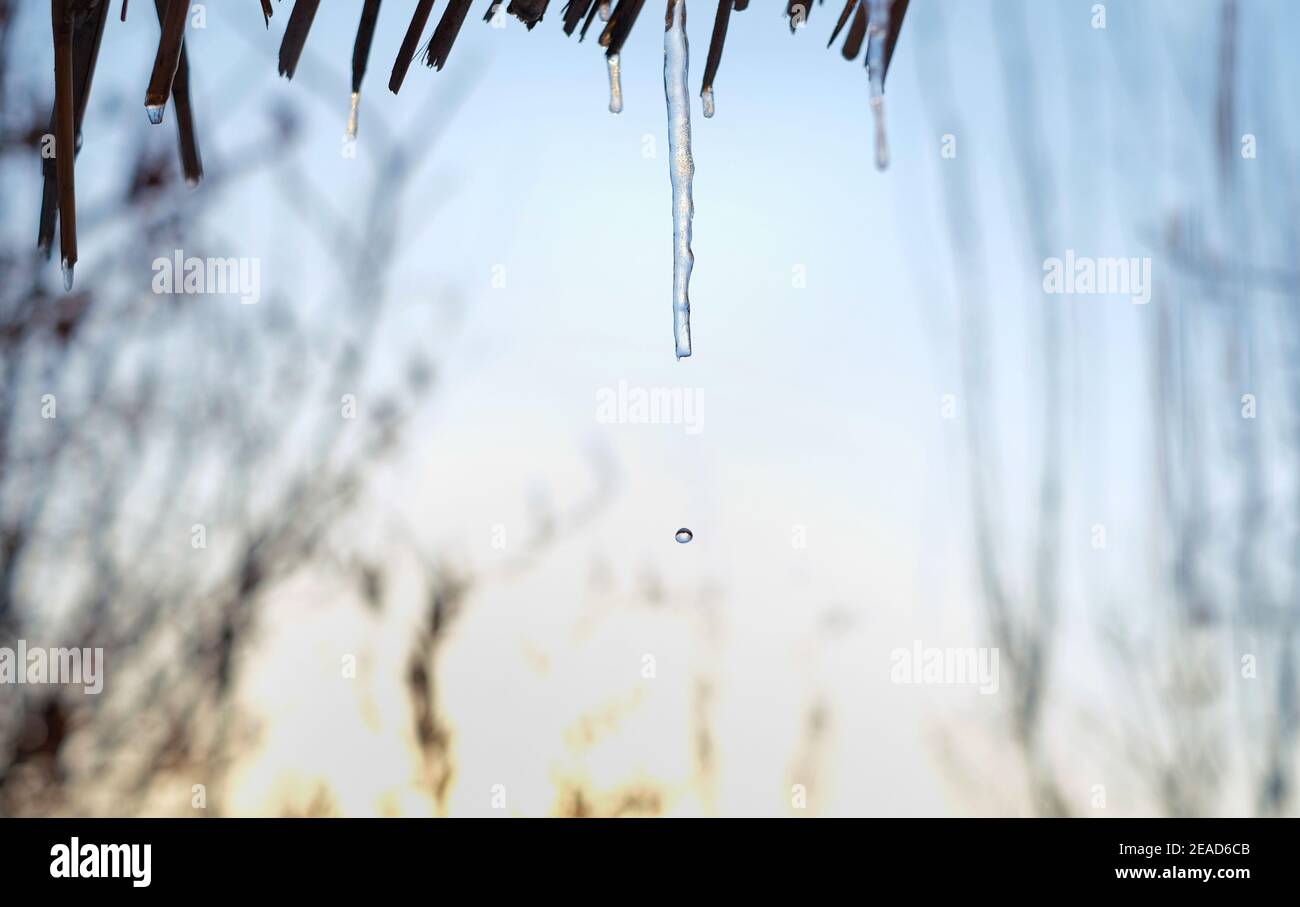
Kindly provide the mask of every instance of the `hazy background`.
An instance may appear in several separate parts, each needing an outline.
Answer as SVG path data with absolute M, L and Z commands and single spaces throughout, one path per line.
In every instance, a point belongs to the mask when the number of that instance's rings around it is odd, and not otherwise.
M 559 0 L 539 27 L 488 28 L 477 3 L 442 74 L 414 64 L 398 97 L 384 85 L 410 13 L 391 1 L 380 14 L 353 159 L 342 152 L 357 3 L 323 3 L 295 80 L 277 79 L 274 61 L 290 4 L 279 5 L 267 33 L 255 3 L 206 3 L 207 27 L 186 33 L 207 181 L 191 193 L 172 181 L 147 198 L 123 193 L 139 160 L 175 171 L 173 121 L 151 128 L 140 107 L 157 40 L 155 10 L 137 0 L 124 26 L 111 11 L 76 169 L 84 245 L 75 291 L 95 294 L 87 326 L 51 356 L 7 351 L 11 457 L 2 487 L 5 525 L 35 524 L 5 575 L 11 638 L 88 646 L 85 620 L 108 627 L 103 703 L 61 698 L 55 739 L 45 691 L 5 689 L 0 811 L 15 813 L 598 815 L 1294 814 L 1300 496 L 1294 195 L 1297 8 L 1280 0 L 1117 3 L 913 0 L 887 84 L 891 168 L 874 171 L 865 69 L 824 47 L 839 8 L 817 6 L 793 37 L 775 2 L 733 14 L 710 121 L 695 106 L 694 356 L 675 362 L 671 334 L 671 226 L 659 8 L 650 2 L 622 55 L 624 113 L 611 116 L 600 49 L 562 35 Z M 3 50 L 5 130 L 0 221 L 12 293 L 50 307 L 61 295 L 57 263 L 27 264 L 39 206 L 39 156 L 22 131 L 49 116 L 51 56 L 47 7 L 18 2 Z M 186 254 L 260 258 L 261 302 L 198 295 L 166 307 L 150 290 L 153 257 Z M 1043 293 L 1043 260 L 1066 253 L 1152 259 L 1152 301 Z M 1000 689 L 891 683 L 892 650 L 924 646 L 999 648 Z M 618 385 L 699 389 L 703 427 L 600 423 L 596 396 Z M 83 370 L 92 377 L 58 391 L 60 417 L 80 439 L 34 510 L 29 472 L 48 468 L 39 399 Z M 715 5 L 689 2 L 693 94 L 697 93 Z M 138 404 L 138 376 L 150 375 L 148 406 L 106 410 L 88 389 L 121 385 Z M 222 446 L 173 443 L 210 422 L 219 396 Z M 126 479 L 102 490 L 104 449 Z M 340 395 L 355 395 L 359 419 L 340 418 Z M 192 547 L 192 525 L 205 525 L 209 548 Z

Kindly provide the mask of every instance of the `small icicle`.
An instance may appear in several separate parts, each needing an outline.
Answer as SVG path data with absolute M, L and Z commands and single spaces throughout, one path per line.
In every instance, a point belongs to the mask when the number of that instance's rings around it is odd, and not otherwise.
M 715 111 L 715 101 L 713 88 L 710 86 L 704 89 L 702 93 L 702 97 L 703 115 L 707 118 L 713 118 Z
M 71 291 L 73 287 L 75 264 L 64 258 L 62 261 L 62 268 L 63 280 L 65 291 Z
M 162 123 L 165 107 L 164 105 L 151 104 L 146 106 L 146 110 L 149 121 L 152 125 L 159 125 Z
M 673 205 L 674 268 L 673 287 L 674 334 L 677 358 L 690 357 L 691 351 L 689 284 L 694 261 L 691 245 L 693 210 L 692 185 L 694 170 L 691 147 L 690 107 L 688 89 L 688 45 L 685 27 L 686 15 L 685 0 L 669 0 L 665 37 L 664 76 L 669 125 L 669 152 Z
M 870 104 L 873 115 L 875 131 L 875 157 L 877 170 L 884 171 L 889 165 L 889 152 L 884 113 L 884 88 L 885 54 L 890 15 L 890 0 L 870 0 L 870 11 L 868 31 L 868 50 L 867 59 L 870 83 Z
M 610 91 L 609 112 L 616 114 L 621 113 L 623 106 L 623 102 L 621 86 L 620 61 L 620 55 L 616 53 L 607 57 Z
M 884 102 L 883 95 L 873 95 L 870 102 L 873 113 L 875 129 L 875 154 L 876 166 L 879 171 L 883 171 L 888 168 L 889 160 L 889 153 L 884 114 Z
M 360 91 L 352 91 L 351 96 L 350 112 L 348 120 L 347 135 L 349 141 L 355 141 L 358 135 L 359 117 Z

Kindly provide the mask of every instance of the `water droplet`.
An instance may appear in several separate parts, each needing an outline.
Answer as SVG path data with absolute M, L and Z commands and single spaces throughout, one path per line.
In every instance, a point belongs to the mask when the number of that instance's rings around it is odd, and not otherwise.
M 63 279 L 65 291 L 71 291 L 74 280 L 74 264 L 70 262 L 65 258 L 62 262 Z
M 683 545 L 693 540 L 693 532 L 689 529 L 684 527 L 676 531 L 675 540 L 679 543 Z
M 602 22 L 608 22 L 610 18 L 611 9 L 609 0 L 599 0 L 598 13 Z
M 146 104 L 146 110 L 150 123 L 154 125 L 159 125 L 162 123 L 165 105 Z
M 610 92 L 609 112 L 617 114 L 623 110 L 623 101 L 621 87 L 620 58 L 617 53 L 607 57 Z
M 713 118 L 715 111 L 715 100 L 713 88 L 710 86 L 703 91 L 702 96 L 703 115 L 707 118 Z

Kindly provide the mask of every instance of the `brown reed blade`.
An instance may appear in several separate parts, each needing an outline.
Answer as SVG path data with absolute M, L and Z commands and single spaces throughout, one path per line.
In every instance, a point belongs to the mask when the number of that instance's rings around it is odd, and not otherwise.
M 510 0 L 506 12 L 514 16 L 524 23 L 528 30 L 532 30 L 535 25 L 542 20 L 544 14 L 551 0 Z
M 571 36 L 581 20 L 590 12 L 597 0 L 569 0 L 562 13 L 564 31 L 566 35 Z
M 730 13 L 733 7 L 733 0 L 719 0 L 702 83 L 702 94 L 711 89 L 719 67 L 729 21 Z
M 359 92 L 367 66 L 381 4 L 381 0 L 365 0 L 354 45 L 352 61 L 352 92 Z
M 181 51 L 172 85 L 172 100 L 176 114 L 179 150 L 184 174 L 189 186 L 196 186 L 203 178 L 203 169 L 194 125 L 190 89 L 188 55 L 183 41 Z M 160 26 L 164 23 L 167 0 L 154 0 Z
M 620 0 L 611 13 L 610 19 L 600 37 L 600 44 L 607 48 L 607 56 L 612 56 L 619 53 L 631 30 L 644 4 L 644 0 Z
M 867 4 L 863 1 L 858 7 L 854 16 L 848 32 L 842 52 L 844 58 L 851 61 L 856 59 L 862 48 L 867 32 L 868 21 Z
M 426 53 L 426 64 L 440 71 L 447 59 L 466 17 L 472 0 L 452 0 L 435 29 Z
M 73 17 L 73 83 L 75 152 L 80 151 L 82 128 L 110 4 L 108 0 L 90 0 L 90 6 L 80 9 L 80 18 L 84 20 L 81 28 L 76 27 L 78 19 Z M 57 139 L 55 158 L 45 158 L 42 163 L 43 186 L 42 201 L 38 230 L 38 247 L 48 257 L 52 249 L 58 205 L 57 156 Z M 57 108 L 51 111 L 48 133 L 54 135 L 57 125 Z
M 296 0 L 289 19 L 279 52 L 279 74 L 291 80 L 295 73 L 306 41 L 320 4 L 320 0 Z
M 908 8 L 909 0 L 893 0 L 891 7 L 890 27 L 887 36 L 885 52 L 885 71 L 882 75 L 882 81 L 887 76 L 895 48 L 899 38 L 904 17 Z
M 146 95 L 145 104 L 151 124 L 157 125 L 162 122 L 164 109 L 170 95 L 183 48 L 184 34 L 189 8 L 189 0 L 169 0 L 162 24 L 162 30 L 153 70 Z
M 828 48 L 832 46 L 853 13 L 858 4 L 858 0 L 846 0 L 845 6 L 840 15 L 829 39 L 827 43 Z
M 51 0 L 51 15 L 55 68 L 55 150 L 57 175 L 61 256 L 66 288 L 70 289 L 73 269 L 78 258 L 76 228 L 75 183 L 75 140 L 76 126 L 74 88 L 74 29 L 72 15 L 71 0 Z
M 389 88 L 394 94 L 398 93 L 417 50 L 418 44 L 433 7 L 433 0 L 419 0 L 394 64 L 389 83 Z

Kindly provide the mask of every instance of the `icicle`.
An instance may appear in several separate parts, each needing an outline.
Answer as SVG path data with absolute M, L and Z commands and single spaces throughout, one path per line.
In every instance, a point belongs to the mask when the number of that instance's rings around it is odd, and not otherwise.
M 870 100 L 875 128 L 875 153 L 877 169 L 883 171 L 888 167 L 889 155 L 884 114 L 884 88 L 885 56 L 890 14 L 890 0 L 870 0 L 870 11 L 868 33 L 868 62 L 870 85 Z
M 70 291 L 73 289 L 75 264 L 65 257 L 62 261 L 62 274 L 65 291 Z
M 689 283 L 694 260 L 691 248 L 693 210 L 692 187 L 694 168 L 691 151 L 690 109 L 688 90 L 688 45 L 685 27 L 686 13 L 685 0 L 670 0 L 665 35 L 664 76 L 669 125 L 669 151 L 673 204 L 674 266 L 673 289 L 674 334 L 677 358 L 689 357 L 691 353 Z
M 358 135 L 359 117 L 360 91 L 353 91 L 351 94 L 351 102 L 347 130 L 347 136 L 349 141 L 355 141 Z
M 707 118 L 713 118 L 715 111 L 715 101 L 713 88 L 709 85 L 702 93 L 702 97 L 703 115 Z
M 617 114 L 623 110 L 620 69 L 620 55 L 616 53 L 607 57 L 610 91 L 609 112 Z
M 163 120 L 165 105 L 154 104 L 146 105 L 147 118 L 152 125 L 160 125 Z

